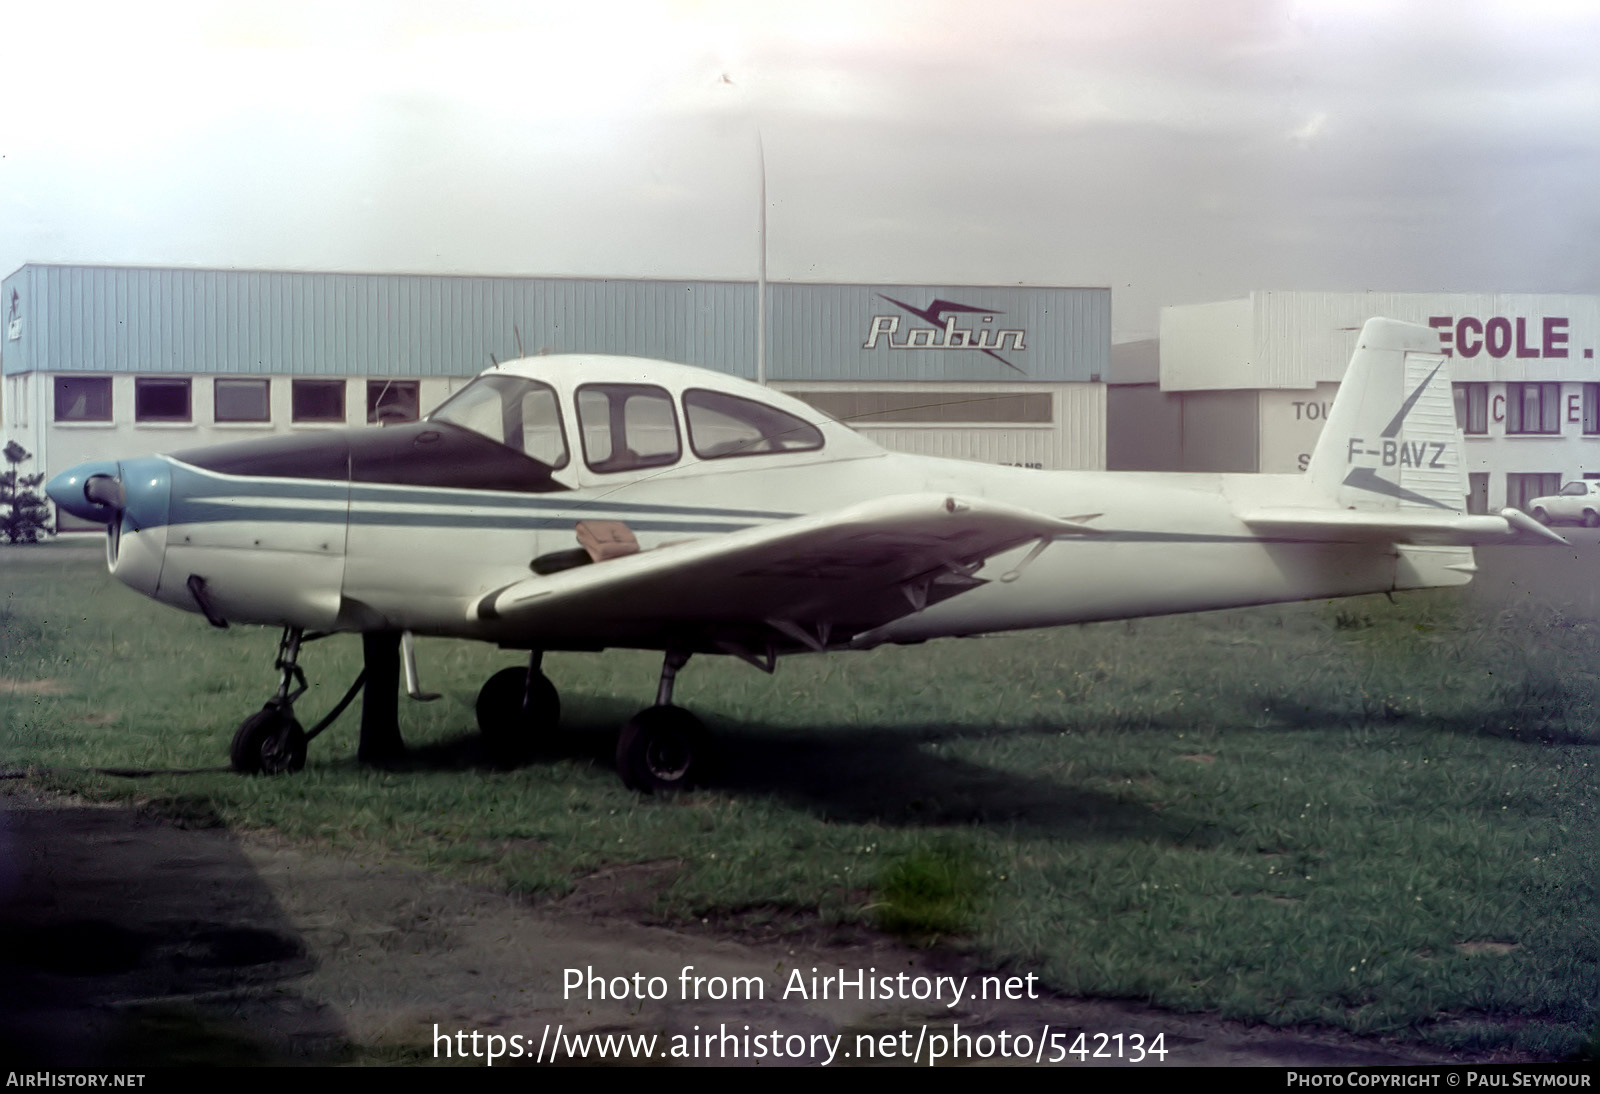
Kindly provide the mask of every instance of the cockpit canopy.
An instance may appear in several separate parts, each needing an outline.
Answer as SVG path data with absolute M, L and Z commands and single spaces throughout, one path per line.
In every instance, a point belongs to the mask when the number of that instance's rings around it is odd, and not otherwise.
M 594 383 L 579 383 L 573 392 L 581 457 L 589 470 L 603 474 L 669 466 L 683 458 L 683 435 L 696 458 L 707 460 L 817 450 L 825 445 L 822 430 L 792 413 L 753 398 L 705 388 L 686 388 L 681 394 L 684 430 L 680 430 L 679 405 L 667 388 L 648 383 Z M 430 423 L 442 422 L 467 429 L 527 455 L 556 471 L 566 467 L 571 459 L 558 395 L 550 384 L 514 374 L 489 374 L 478 377 L 427 417 Z

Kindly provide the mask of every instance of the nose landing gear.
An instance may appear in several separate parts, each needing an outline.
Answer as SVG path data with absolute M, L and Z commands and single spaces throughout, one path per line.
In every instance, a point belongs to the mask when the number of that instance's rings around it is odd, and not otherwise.
M 307 732 L 293 715 L 293 705 L 308 689 L 306 677 L 298 665 L 298 657 L 303 644 L 326 636 L 322 633 L 305 634 L 301 628 L 286 627 L 280 639 L 275 666 L 281 673 L 278 691 L 259 711 L 244 720 L 234 735 L 230 750 L 231 767 L 238 773 L 272 775 L 298 772 L 305 764 L 308 742 L 325 730 L 346 708 L 363 686 L 367 675 L 365 669 L 332 711 Z

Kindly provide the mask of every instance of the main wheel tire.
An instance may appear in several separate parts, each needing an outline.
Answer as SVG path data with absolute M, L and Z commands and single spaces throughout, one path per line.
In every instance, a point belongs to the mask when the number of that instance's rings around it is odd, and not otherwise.
M 558 692 L 548 678 L 537 672 L 530 683 L 526 668 L 508 668 L 493 675 L 483 686 L 477 698 L 475 710 L 480 731 L 491 748 L 500 753 L 528 751 L 559 724 L 561 710 Z
M 245 720 L 236 732 L 231 745 L 230 756 L 233 770 L 245 774 L 279 775 L 300 771 L 304 766 L 307 754 L 307 741 L 303 729 L 290 712 L 278 706 L 276 702 L 269 702 L 260 710 Z
M 1600 515 L 1594 510 L 1585 510 L 1583 516 L 1582 522 L 1585 527 L 1590 528 L 1600 527 Z
M 694 715 L 681 708 L 668 705 L 652 707 L 642 711 L 626 724 L 619 739 L 616 756 L 618 770 L 625 785 L 634 790 L 646 793 L 671 793 L 691 789 L 703 781 L 711 744 L 702 724 Z
M 1548 526 L 1551 522 L 1548 512 L 1542 507 L 1535 507 L 1531 514 L 1536 521 L 1543 525 Z

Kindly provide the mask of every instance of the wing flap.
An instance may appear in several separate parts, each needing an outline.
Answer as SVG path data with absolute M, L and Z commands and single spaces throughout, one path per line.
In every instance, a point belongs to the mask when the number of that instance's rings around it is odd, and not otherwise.
M 1509 508 L 1496 515 L 1475 515 L 1405 509 L 1373 510 L 1285 508 L 1257 510 L 1241 514 L 1241 519 L 1254 531 L 1266 537 L 1309 542 L 1353 543 L 1392 543 L 1434 546 L 1465 546 L 1499 544 L 1530 538 L 1563 544 L 1568 542 L 1521 511 Z
M 615 645 L 660 643 L 667 632 L 714 634 L 786 623 L 835 632 L 844 641 L 852 630 L 876 626 L 979 583 L 972 574 L 988 558 L 1022 544 L 1059 535 L 1094 534 L 1092 527 L 1002 503 L 934 495 L 905 495 L 611 559 L 552 574 L 528 578 L 478 597 L 467 609 L 468 619 L 500 634 L 536 634 Z

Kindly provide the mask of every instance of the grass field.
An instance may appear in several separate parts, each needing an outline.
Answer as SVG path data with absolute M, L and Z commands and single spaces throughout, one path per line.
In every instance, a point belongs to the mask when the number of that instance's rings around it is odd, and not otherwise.
M 543 760 L 505 771 L 482 759 L 470 706 L 480 683 L 517 656 L 463 643 L 419 641 L 424 684 L 446 698 L 401 707 L 412 763 L 381 773 L 354 764 L 354 712 L 316 743 L 300 776 L 243 779 L 224 770 L 232 728 L 270 694 L 276 634 L 247 628 L 219 632 L 113 584 L 100 565 L 51 547 L 0 554 L 0 755 L 38 784 L 343 850 L 373 853 L 533 895 L 560 894 L 586 873 L 615 864 L 664 863 L 653 918 L 735 932 L 820 934 L 877 929 L 970 952 L 986 964 L 1034 973 L 1061 992 L 1132 999 L 1272 1023 L 1310 1022 L 1467 1048 L 1512 1047 L 1552 1058 L 1593 1050 L 1600 981 L 1600 749 L 1600 627 L 1529 598 L 1511 610 L 1445 592 L 1118 623 L 786 661 L 771 679 L 729 659 L 695 659 L 680 678 L 677 701 L 703 715 L 726 752 L 716 788 L 666 801 L 624 791 L 609 764 L 617 725 L 652 698 L 659 658 L 645 654 L 549 655 L 545 668 L 564 694 L 564 731 Z M 302 662 L 318 684 L 299 707 L 307 725 L 330 706 L 359 668 L 359 641 L 341 636 L 310 646 Z M 91 772 L 107 767 L 140 769 L 140 778 Z

